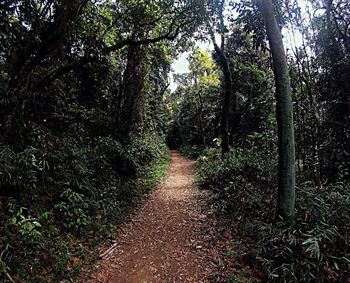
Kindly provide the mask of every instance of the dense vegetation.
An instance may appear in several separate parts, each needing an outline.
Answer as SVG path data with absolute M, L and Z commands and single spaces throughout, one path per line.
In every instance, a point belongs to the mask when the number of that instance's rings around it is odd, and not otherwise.
M 94 249 L 113 232 L 113 227 L 126 217 L 131 205 L 144 193 L 154 186 L 166 173 L 169 154 L 165 142 L 166 106 L 162 99 L 166 87 L 172 46 L 166 47 L 161 43 L 147 46 L 133 45 L 136 38 L 135 31 L 139 25 L 148 31 L 153 28 L 155 33 L 161 33 L 159 24 L 142 25 L 159 16 L 156 12 L 157 6 L 142 10 L 138 3 L 124 2 L 117 6 L 109 2 L 73 1 L 1 1 L 0 91 L 1 95 L 0 175 L 0 281 L 30 280 L 34 282 L 57 281 L 77 276 L 82 264 L 89 263 Z M 125 43 L 121 37 L 135 38 Z
M 239 249 L 256 270 L 262 270 L 262 281 L 295 282 L 349 281 L 350 264 L 349 234 L 350 230 L 350 141 L 350 4 L 345 0 L 274 1 L 273 9 L 270 0 L 252 1 L 120 0 L 115 1 L 5 0 L 0 3 L 0 282 L 41 282 L 67 280 L 75 281 L 83 265 L 93 263 L 95 248 L 113 234 L 115 227 L 125 219 L 133 204 L 165 175 L 169 158 L 168 145 L 198 159 L 197 181 L 200 187 L 212 190 L 213 202 L 223 218 L 232 219 L 238 225 Z M 169 77 L 172 63 L 183 50 L 188 52 L 189 72 L 173 75 L 178 86 L 175 92 L 169 91 Z M 205 39 L 215 47 L 212 51 L 202 50 L 195 44 Z M 274 39 L 281 37 L 281 29 L 285 43 Z
M 263 30 L 259 9 L 249 1 L 240 1 L 232 4 L 238 17 L 230 17 L 225 35 L 225 55 L 228 59 L 232 78 L 232 92 L 231 113 L 229 123 L 230 151 L 222 158 L 222 142 L 219 128 L 225 84 L 220 77 L 220 63 L 215 50 L 211 59 L 206 52 L 194 50 L 190 58 L 198 63 L 190 63 L 190 72 L 178 78 L 182 85 L 172 97 L 176 108 L 172 131 L 179 135 L 178 141 L 184 153 L 199 160 L 197 179 L 198 184 L 213 191 L 213 202 L 226 219 L 230 219 L 239 227 L 240 243 L 232 246 L 236 261 L 244 253 L 245 260 L 255 267 L 259 266 L 263 272 L 263 280 L 283 282 L 349 282 L 349 202 L 350 198 L 349 175 L 349 139 L 350 115 L 349 92 L 346 85 L 350 78 L 349 66 L 349 4 L 344 1 L 311 1 L 304 3 L 293 1 L 286 1 L 278 6 L 279 24 L 284 27 L 285 40 L 288 44 L 287 55 L 293 100 L 295 124 L 296 159 L 296 202 L 294 218 L 286 222 L 278 216 L 273 208 L 277 206 L 278 162 L 278 138 L 274 94 L 274 78 L 270 55 Z

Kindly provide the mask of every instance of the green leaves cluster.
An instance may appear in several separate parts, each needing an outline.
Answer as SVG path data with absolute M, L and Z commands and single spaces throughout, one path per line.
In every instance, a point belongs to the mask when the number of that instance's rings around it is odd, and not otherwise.
M 63 190 L 60 196 L 61 200 L 62 201 L 55 205 L 55 209 L 59 210 L 64 220 L 63 222 L 63 226 L 68 229 L 73 229 L 79 231 L 87 226 L 92 224 L 92 218 L 88 214 L 89 210 L 89 206 L 88 201 L 83 194 L 75 192 L 69 188 Z
M 9 150 L 1 150 L 1 160 L 7 160 L 5 173 L 10 177 L 2 179 L 1 187 L 7 189 L 1 193 L 16 194 L 13 199 L 2 198 L 0 221 L 7 224 L 0 227 L 1 262 L 4 268 L 0 274 L 1 281 L 8 282 L 8 274 L 15 280 L 23 279 L 33 283 L 44 279 L 48 269 L 51 275 L 57 281 L 77 276 L 80 265 L 70 266 L 72 257 L 77 257 L 88 262 L 92 259 L 96 244 L 106 240 L 110 230 L 110 225 L 116 224 L 127 215 L 131 205 L 165 176 L 169 159 L 167 148 L 159 138 L 138 139 L 134 137 L 132 145 L 123 146 L 111 138 L 100 138 L 90 140 L 66 139 L 51 141 L 55 148 L 33 148 L 24 151 L 25 163 L 21 154 L 12 156 Z M 21 174 L 17 175 L 13 173 L 33 174 L 37 178 L 23 179 Z M 39 156 L 49 151 L 44 163 Z M 123 174 L 125 169 L 128 175 Z M 26 172 L 28 164 L 31 164 Z
M 349 277 L 348 271 L 350 266 L 349 226 L 350 214 L 349 207 L 350 195 L 349 186 L 343 182 L 319 187 L 309 183 L 302 183 L 297 191 L 296 215 L 292 222 L 286 223 L 274 218 L 274 209 L 276 199 L 272 184 L 276 183 L 275 177 L 276 163 L 271 155 L 262 155 L 256 147 L 243 150 L 232 150 L 227 158 L 222 162 L 219 150 L 208 150 L 201 153 L 199 160 L 197 182 L 201 187 L 210 189 L 213 193 L 213 202 L 219 211 L 228 217 L 233 218 L 239 229 L 239 236 L 246 245 L 244 253 L 254 264 L 255 268 L 263 268 L 266 275 L 262 280 L 278 282 L 307 282 L 335 280 L 342 281 Z M 241 251 L 236 251 L 238 255 Z

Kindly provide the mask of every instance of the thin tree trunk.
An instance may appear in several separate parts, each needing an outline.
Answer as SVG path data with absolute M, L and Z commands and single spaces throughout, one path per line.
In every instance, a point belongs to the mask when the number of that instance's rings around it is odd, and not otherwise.
M 281 32 L 278 25 L 273 11 L 272 0 L 258 0 L 258 5 L 264 20 L 272 54 L 276 88 L 278 137 L 279 167 L 278 190 L 278 194 L 277 215 L 288 219 L 293 213 L 295 202 L 295 144 L 294 137 L 293 114 L 292 93 L 290 84 L 290 80 L 286 58 Z
M 221 40 L 221 49 L 218 45 L 215 39 L 214 31 L 208 20 L 207 24 L 212 42 L 214 46 L 214 49 L 218 57 L 220 66 L 222 70 L 223 74 L 224 84 L 224 97 L 221 115 L 221 135 L 222 141 L 221 145 L 222 155 L 222 159 L 229 150 L 229 137 L 230 139 L 229 130 L 229 120 L 231 111 L 232 89 L 232 76 L 230 68 L 228 59 L 226 57 L 224 48 L 225 48 L 224 28 L 223 13 L 223 6 L 220 12 Z M 236 99 L 234 102 L 234 108 L 236 108 Z M 224 1 L 220 4 L 224 5 Z M 234 113 L 237 109 L 233 109 Z
M 205 133 L 204 121 L 203 116 L 203 100 L 201 95 L 201 91 L 198 91 L 197 96 L 198 94 L 199 102 L 199 109 L 196 105 L 197 108 L 199 120 L 199 125 L 200 133 L 202 140 L 203 147 L 206 148 L 207 146 L 206 138 Z
M 221 143 L 222 151 L 222 157 L 224 158 L 225 154 L 229 151 L 229 120 L 231 112 L 232 89 L 232 83 L 231 72 L 229 66 L 228 61 L 224 53 L 224 51 L 219 48 L 215 42 L 214 44 L 215 50 L 219 58 L 220 64 L 223 72 L 224 82 L 224 98 L 222 111 L 221 122 L 221 129 L 222 145 Z

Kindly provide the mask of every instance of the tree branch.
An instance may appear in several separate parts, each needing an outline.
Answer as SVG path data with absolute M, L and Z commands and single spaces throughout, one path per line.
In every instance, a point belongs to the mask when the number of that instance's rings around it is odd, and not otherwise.
M 120 49 L 126 46 L 136 46 L 150 44 L 158 42 L 162 40 L 174 40 L 178 35 L 182 27 L 193 22 L 195 20 L 194 19 L 184 22 L 178 26 L 176 28 L 174 32 L 173 29 L 175 22 L 175 18 L 174 20 L 170 25 L 169 29 L 166 34 L 153 38 L 149 38 L 137 40 L 131 39 L 133 38 L 128 38 L 120 41 L 114 45 L 108 47 L 104 49 L 104 53 L 109 53 Z
M 173 31 L 173 27 L 175 23 L 175 19 L 171 24 L 167 33 L 157 37 L 153 38 L 149 38 L 138 40 L 134 40 L 130 38 L 124 39 L 120 41 L 114 45 L 107 47 L 103 49 L 103 53 L 106 54 L 119 50 L 126 46 L 137 46 L 150 44 L 158 42 L 162 40 L 174 40 L 178 35 L 181 29 L 181 28 L 194 21 L 194 19 L 184 22 L 176 27 L 175 31 Z M 83 57 L 76 61 L 65 65 L 60 67 L 43 78 L 39 82 L 35 84 L 31 88 L 31 90 L 39 90 L 49 85 L 54 81 L 60 77 L 75 69 L 77 69 L 96 59 L 96 56 L 90 57 Z

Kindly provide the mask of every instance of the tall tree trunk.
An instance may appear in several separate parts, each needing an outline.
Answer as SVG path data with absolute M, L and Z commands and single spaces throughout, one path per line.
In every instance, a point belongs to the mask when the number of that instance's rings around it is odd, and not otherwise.
M 223 73 L 224 85 L 224 93 L 222 110 L 221 115 L 221 135 L 222 141 L 221 145 L 222 155 L 223 159 L 225 155 L 229 150 L 229 120 L 231 112 L 232 88 L 232 77 L 231 72 L 228 61 L 224 52 L 224 50 L 219 47 L 216 42 L 214 37 L 212 36 L 213 43 L 215 52 L 219 59 L 219 63 Z M 236 101 L 233 106 L 236 108 Z M 222 48 L 224 45 L 222 43 Z M 234 109 L 234 113 L 235 111 L 237 109 Z
M 278 194 L 277 215 L 286 218 L 292 216 L 295 203 L 295 143 L 294 138 L 293 115 L 292 93 L 291 91 L 290 80 L 282 38 L 281 32 L 275 17 L 272 4 L 272 0 L 258 0 L 258 5 L 264 20 L 272 54 L 276 88 L 277 114 L 278 136 L 279 167 L 278 190 Z
M 122 105 L 118 117 L 114 133 L 115 138 L 121 141 L 125 140 L 126 141 L 132 131 L 134 131 L 140 117 L 139 113 L 140 109 L 140 104 L 143 100 L 142 95 L 144 84 L 145 74 L 143 65 L 144 51 L 141 46 L 130 46 L 128 52 L 127 65 L 123 75 L 122 92 Z
M 223 50 L 218 51 L 216 47 L 215 49 L 220 59 L 220 63 L 223 71 L 225 85 L 223 109 L 222 110 L 221 125 L 222 147 L 222 158 L 229 150 L 229 120 L 231 111 L 232 89 L 232 82 L 231 73 L 228 62 Z
M 224 96 L 222 109 L 221 116 L 221 135 L 222 141 L 221 146 L 222 154 L 222 158 L 224 158 L 226 153 L 229 151 L 229 142 L 230 138 L 229 131 L 229 120 L 231 112 L 232 94 L 232 76 L 228 60 L 225 54 L 225 36 L 224 36 L 226 29 L 224 22 L 224 12 L 225 0 L 219 1 L 219 14 L 218 12 L 219 19 L 221 42 L 221 47 L 216 42 L 214 30 L 207 19 L 207 24 L 209 32 L 214 48 L 215 52 L 218 57 L 219 64 L 221 68 L 223 73 L 224 87 Z M 234 109 L 232 109 L 235 114 L 236 110 L 236 99 L 237 98 L 233 97 L 234 101 L 233 105 Z

